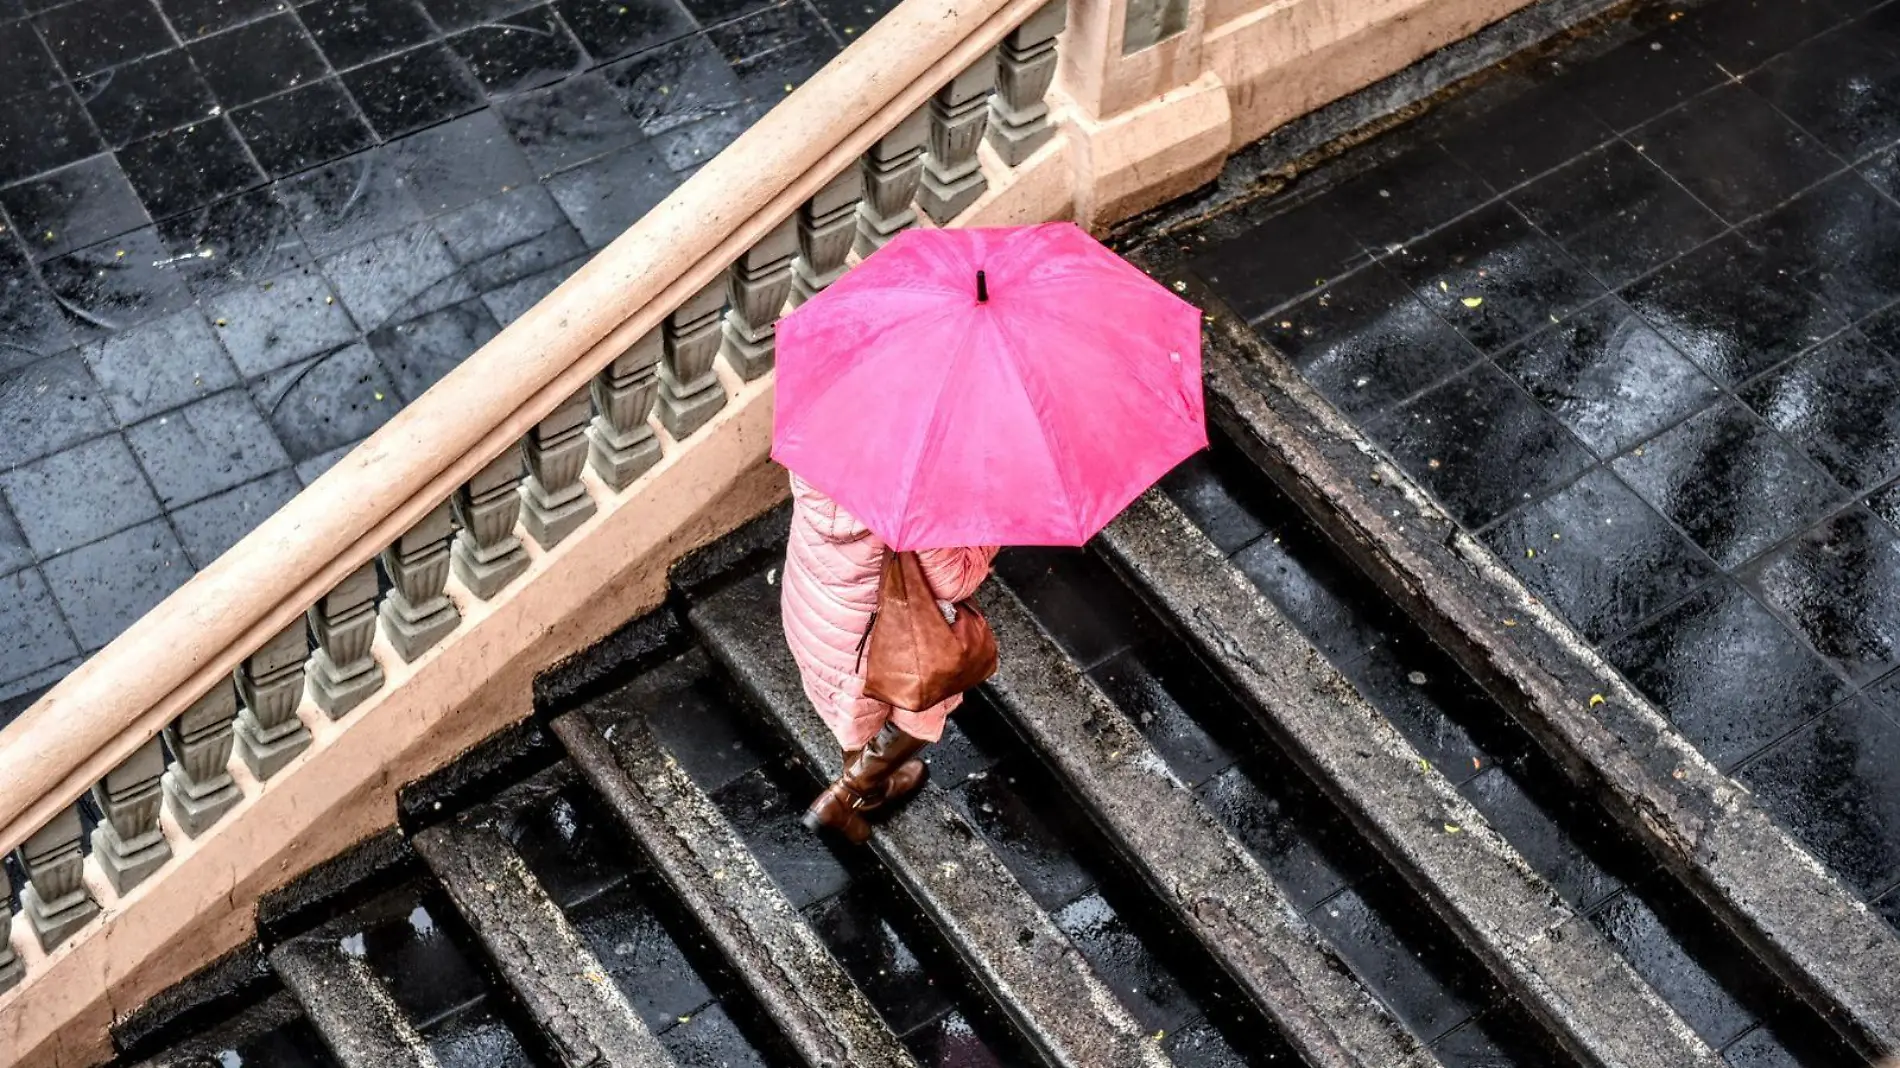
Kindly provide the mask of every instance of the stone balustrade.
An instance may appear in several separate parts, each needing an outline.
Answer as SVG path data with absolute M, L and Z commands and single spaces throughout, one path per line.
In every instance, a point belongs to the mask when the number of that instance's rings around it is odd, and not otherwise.
M 156 690 L 167 702 L 192 689 L 176 714 L 153 722 L 159 703 L 110 711 L 124 723 L 106 747 L 47 754 L 65 764 L 24 785 L 0 775 L 0 847 L 12 851 L 24 876 L 18 919 L 1 910 L 0 991 L 31 978 L 33 968 L 112 906 L 158 874 L 186 843 L 243 814 L 244 804 L 310 750 L 321 725 L 374 714 L 378 696 L 401 669 L 454 640 L 474 602 L 492 602 L 595 516 L 606 497 L 627 492 L 676 444 L 699 434 L 729 400 L 717 364 L 744 382 L 759 379 L 774 368 L 774 325 L 784 313 L 818 294 L 900 231 L 926 218 L 946 225 L 983 194 L 988 182 L 977 153 L 986 136 L 1004 161 L 1018 165 L 1051 135 L 1046 95 L 1053 79 L 1065 0 L 1043 7 L 995 0 L 1014 26 L 994 26 L 981 54 L 908 113 L 894 115 L 856 162 L 847 157 L 801 202 L 791 204 L 716 276 L 612 349 L 574 344 L 566 362 L 600 361 L 581 385 L 540 404 L 518 439 L 491 442 L 492 454 L 464 459 L 471 472 L 443 496 L 393 499 L 415 516 L 385 543 L 324 558 L 276 560 L 274 566 L 301 571 L 307 603 L 275 606 L 296 613 L 284 624 L 248 629 L 267 636 L 226 653 L 233 667 L 180 675 L 176 688 Z M 0 736 L 0 750 L 38 748 L 74 698 L 63 683 Z M 369 470 L 393 462 L 377 436 L 357 450 Z M 194 582 L 157 611 L 173 608 L 212 596 Z M 108 662 L 151 637 L 130 633 L 99 655 Z M 335 491 L 327 478 L 304 492 L 313 500 Z M 325 566 L 338 577 L 324 589 L 310 586 Z M 103 759 L 110 769 L 84 781 Z M 401 436 L 406 412 L 389 431 Z

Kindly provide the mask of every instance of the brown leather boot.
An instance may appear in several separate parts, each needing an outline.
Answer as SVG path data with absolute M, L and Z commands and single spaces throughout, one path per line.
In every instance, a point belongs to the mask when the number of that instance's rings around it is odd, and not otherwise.
M 863 814 L 914 792 L 922 784 L 928 768 L 916 756 L 928 743 L 888 725 L 865 749 L 847 752 L 843 772 L 811 805 L 803 821 L 809 830 L 830 827 L 855 844 L 863 844 L 871 833 Z

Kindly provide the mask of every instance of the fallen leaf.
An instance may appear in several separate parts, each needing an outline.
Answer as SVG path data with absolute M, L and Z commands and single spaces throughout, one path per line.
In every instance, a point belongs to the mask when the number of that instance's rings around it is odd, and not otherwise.
M 1595 707 L 1606 703 L 1606 699 L 1600 694 L 1593 694 L 1588 703 L 1590 707 Z
M 1513 619 L 1505 619 L 1503 622 L 1506 627 L 1517 627 L 1517 621 Z
M 385 395 L 380 390 L 373 393 L 375 401 L 382 402 L 385 399 Z
M 1462 828 L 1455 824 L 1449 823 L 1445 823 L 1443 828 L 1447 834 L 1455 835 L 1461 833 Z
M 1526 558 L 1535 558 L 1536 554 L 1535 549 L 1526 549 Z
M 1482 297 L 1467 297 L 1462 299 L 1461 303 L 1467 308 L 1476 308 L 1482 305 L 1483 301 Z

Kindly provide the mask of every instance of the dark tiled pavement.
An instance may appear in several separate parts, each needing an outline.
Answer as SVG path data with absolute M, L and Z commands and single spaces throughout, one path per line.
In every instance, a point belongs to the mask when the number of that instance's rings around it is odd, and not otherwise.
M 1708 756 L 1740 779 L 1832 868 L 1890 917 L 1900 914 L 1900 470 L 1900 84 L 1900 5 L 1851 0 L 1722 0 L 1677 10 L 1653 8 L 1562 55 L 1517 70 L 1301 180 L 1285 195 L 1211 223 L 1184 261 L 1538 593 L 1608 655 Z
M 228 0 L 0 0 L 0 722 L 195 572 L 574 270 L 889 7 L 892 0 Z

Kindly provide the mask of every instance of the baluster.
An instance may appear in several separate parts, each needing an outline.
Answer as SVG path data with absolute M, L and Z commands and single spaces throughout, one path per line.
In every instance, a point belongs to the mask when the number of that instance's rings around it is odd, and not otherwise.
M 800 250 L 803 227 L 789 218 L 741 256 L 728 274 L 729 309 L 724 320 L 722 350 L 729 366 L 746 381 L 754 380 L 773 368 L 775 359 L 775 325 L 785 306 L 793 285 L 793 262 Z
M 254 776 L 261 780 L 272 777 L 311 743 L 311 735 L 296 712 L 305 688 L 304 670 L 309 648 L 304 619 L 300 617 L 239 665 L 234 676 L 242 705 L 235 729 L 237 754 Z
M 917 223 L 912 203 L 917 194 L 930 127 L 930 111 L 927 105 L 914 113 L 878 142 L 863 158 L 861 166 L 866 188 L 864 200 L 860 203 L 855 248 L 861 259 L 879 249 L 898 233 Z
M 237 699 L 232 680 L 224 679 L 164 729 L 164 738 L 176 761 L 161 779 L 169 811 L 186 834 L 195 838 L 240 800 L 241 792 L 227 770 L 235 742 L 235 721 L 238 714 Z
M 378 586 L 374 562 L 363 565 L 311 608 L 306 617 L 319 647 L 310 659 L 309 688 L 313 702 L 333 720 L 345 715 L 382 686 L 385 675 L 371 653 L 375 629 Z
M 643 336 L 593 380 L 590 387 L 596 412 L 588 431 L 591 467 L 603 482 L 621 492 L 661 458 L 661 449 L 649 421 L 659 389 L 657 370 L 662 354 L 661 330 L 654 330 Z
M 378 556 L 392 587 L 378 611 L 384 635 L 405 662 L 412 662 L 457 626 L 460 614 L 444 592 L 450 567 L 450 539 L 455 535 L 449 502 L 442 503 Z
M 705 424 L 727 401 L 713 367 L 721 342 L 720 320 L 726 296 L 726 284 L 723 276 L 702 290 L 666 319 L 662 328 L 662 359 L 658 369 L 660 385 L 658 410 L 662 424 L 675 439 L 684 439 Z
M 50 952 L 100 911 L 83 882 L 82 826 L 77 806 L 68 806 L 41 830 L 29 837 L 15 853 L 29 883 L 20 894 L 22 910 L 43 950 Z
M 487 601 L 527 569 L 530 562 L 525 549 L 514 533 L 521 506 L 519 487 L 522 477 L 522 459 L 518 448 L 510 447 L 457 490 L 453 498 L 454 514 L 461 528 L 454 539 L 452 554 L 454 575 L 477 597 Z
M 929 104 L 930 124 L 929 147 L 925 155 L 918 205 L 939 225 L 946 224 L 980 197 L 988 185 L 979 163 L 977 150 L 987 127 L 988 99 L 996 82 L 996 59 L 993 50 L 966 69 L 935 95 Z
M 121 897 L 171 857 L 171 850 L 158 824 L 163 798 L 161 779 L 166 770 L 163 747 L 156 735 L 92 788 L 92 796 L 105 820 L 92 830 L 92 854 L 117 894 Z
M 19 982 L 24 976 L 24 966 L 10 942 L 12 913 L 7 893 L 8 881 L 4 868 L 0 868 L 0 994 L 4 992 Z
M 1056 37 L 1066 26 L 1066 0 L 1053 0 L 1005 38 L 998 52 L 997 92 L 990 98 L 991 120 L 987 136 L 992 147 L 1011 168 L 1021 164 L 1052 137 L 1055 130 L 1048 120 L 1049 110 L 1045 97 L 1053 82 L 1058 63 Z
M 596 506 L 580 479 L 590 450 L 586 434 L 591 412 L 590 389 L 583 389 L 568 399 L 562 406 L 531 429 L 523 444 L 529 474 L 519 489 L 522 505 L 522 526 L 543 548 L 552 548 L 596 513 Z
M 793 306 L 801 305 L 844 275 L 857 230 L 857 208 L 865 193 L 865 176 L 861 167 L 851 167 L 837 176 L 798 211 L 797 229 L 800 254 L 794 266 Z

